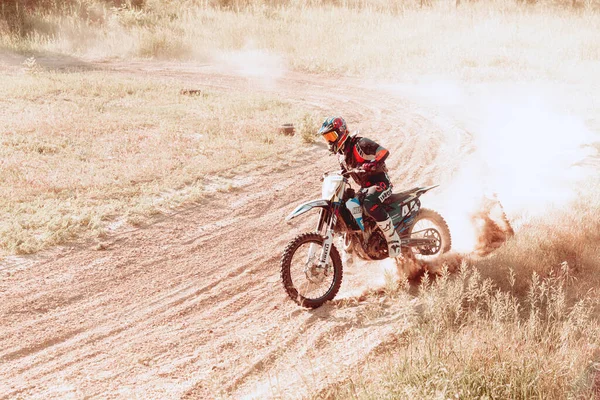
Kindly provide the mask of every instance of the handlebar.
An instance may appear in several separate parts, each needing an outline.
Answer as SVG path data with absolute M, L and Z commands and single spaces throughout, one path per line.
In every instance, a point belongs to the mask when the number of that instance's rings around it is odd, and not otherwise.
M 353 168 L 355 169 L 347 170 L 348 171 L 341 170 L 329 171 L 324 173 L 324 176 L 326 176 L 332 173 L 337 173 L 343 176 L 347 176 L 354 173 L 363 173 L 367 171 L 361 168 Z
M 364 169 L 360 168 L 356 168 L 349 170 L 341 174 L 344 176 L 347 176 L 352 174 L 355 173 L 362 173 L 367 172 Z
M 339 170 L 326 172 L 322 175 L 321 180 L 327 176 L 332 173 L 338 173 L 342 176 L 347 177 L 355 173 L 362 173 L 366 172 L 364 169 L 360 168 L 355 168 L 344 172 L 343 170 Z

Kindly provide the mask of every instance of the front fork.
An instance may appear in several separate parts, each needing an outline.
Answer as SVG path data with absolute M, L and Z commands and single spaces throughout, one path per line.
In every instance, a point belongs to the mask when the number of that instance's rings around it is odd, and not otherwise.
M 329 257 L 333 241 L 334 232 L 334 228 L 337 218 L 334 210 L 331 210 L 331 216 L 329 219 L 329 224 L 327 224 L 327 210 L 323 209 L 320 211 L 319 220 L 316 231 L 321 233 L 325 227 L 324 239 L 322 249 L 320 253 L 318 267 L 323 269 L 327 269 L 327 261 Z M 308 262 L 314 259 L 316 251 L 316 246 L 313 242 L 309 247 Z

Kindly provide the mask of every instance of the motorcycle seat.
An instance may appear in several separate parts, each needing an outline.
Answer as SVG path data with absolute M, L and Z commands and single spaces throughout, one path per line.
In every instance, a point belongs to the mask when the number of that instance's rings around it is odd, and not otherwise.
M 389 197 L 388 201 L 391 203 L 396 203 L 400 204 L 413 195 L 414 195 L 417 190 L 421 188 L 417 187 L 416 187 L 414 188 L 406 191 L 395 193 L 394 193 Z

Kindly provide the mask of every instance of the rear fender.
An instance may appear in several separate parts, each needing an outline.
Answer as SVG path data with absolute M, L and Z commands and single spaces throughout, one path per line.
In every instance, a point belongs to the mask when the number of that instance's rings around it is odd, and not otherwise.
M 417 196 L 421 196 L 422 195 L 428 191 L 434 188 L 439 187 L 439 185 L 431 185 L 433 186 L 423 187 L 418 189 L 415 193 Z
M 330 201 L 326 200 L 318 199 L 320 200 L 313 200 L 302 204 L 295 208 L 284 220 L 289 221 L 294 218 L 305 213 L 314 208 L 321 208 L 328 209 L 331 205 Z

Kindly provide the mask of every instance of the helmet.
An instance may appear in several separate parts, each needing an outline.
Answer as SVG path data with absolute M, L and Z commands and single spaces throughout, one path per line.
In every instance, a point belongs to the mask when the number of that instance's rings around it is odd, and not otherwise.
M 328 142 L 329 149 L 332 153 L 341 152 L 343 151 L 345 142 L 347 141 L 349 134 L 346 124 L 343 118 L 339 117 L 327 117 L 323 123 L 318 133 L 322 135 L 324 139 Z

